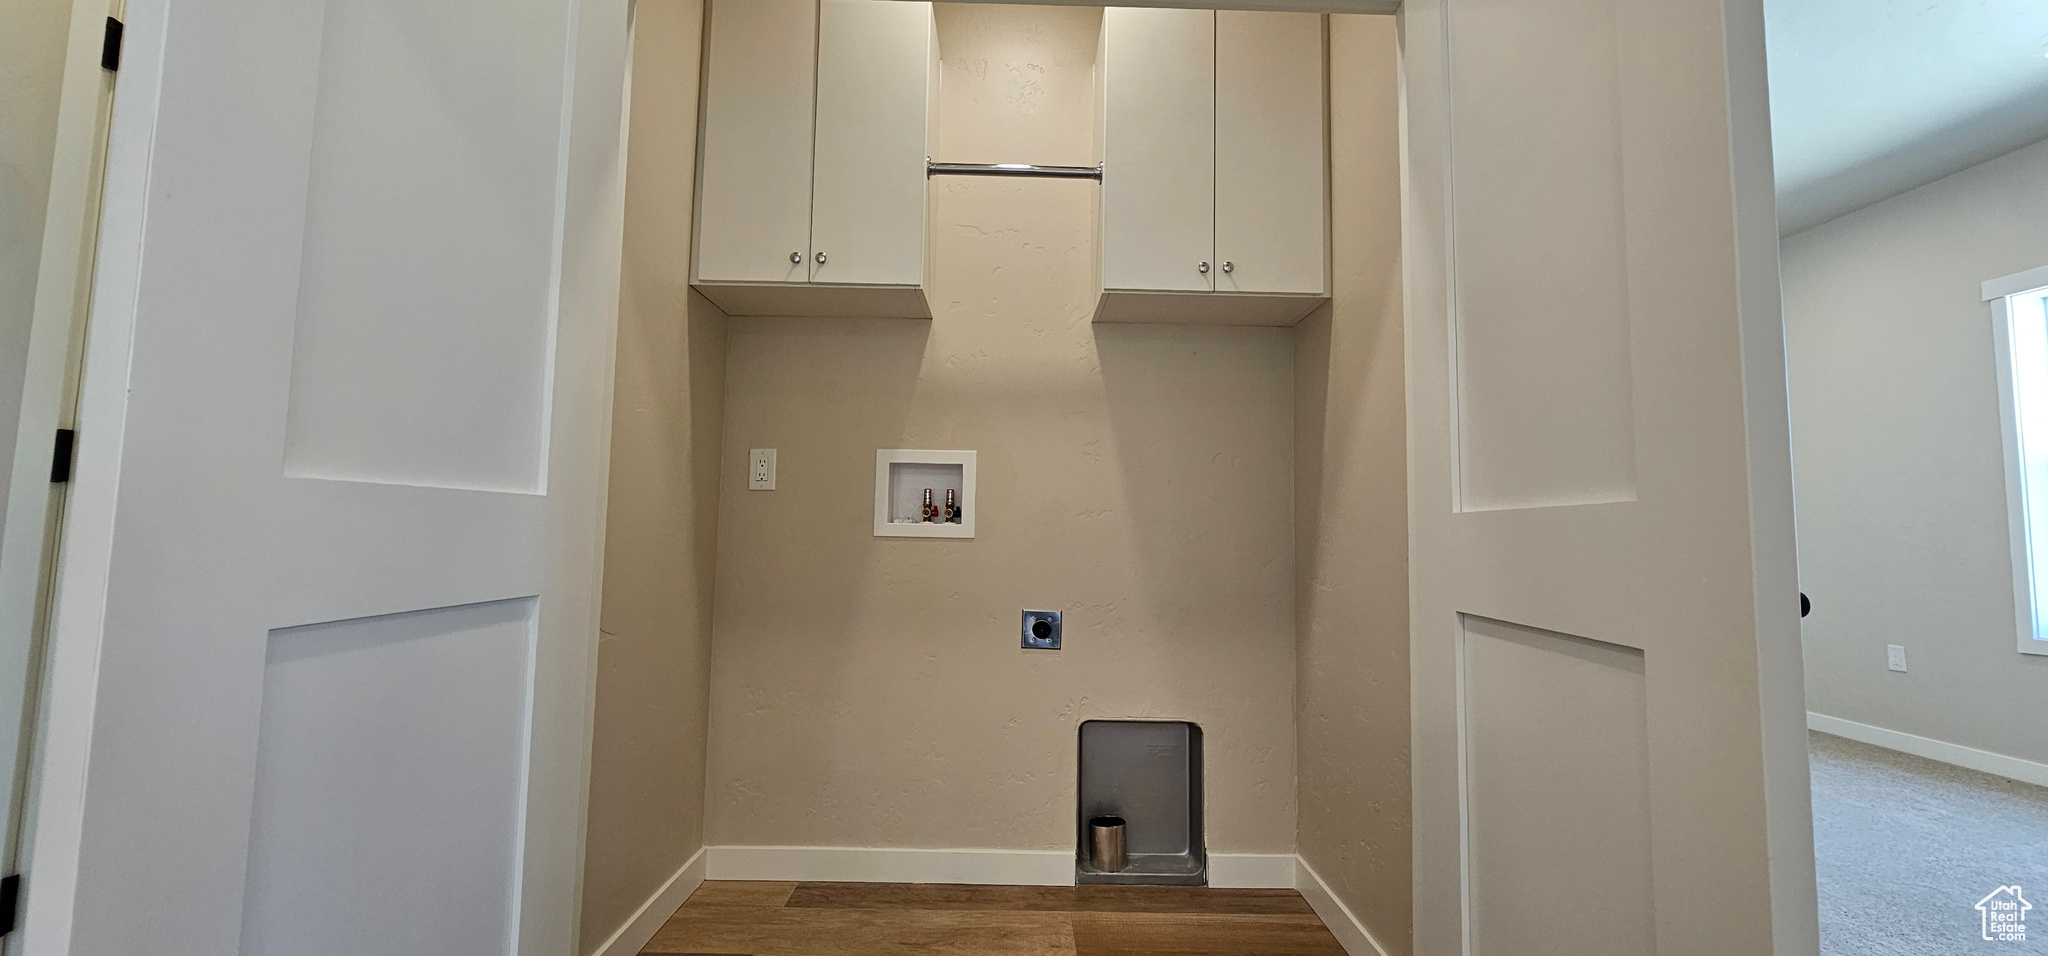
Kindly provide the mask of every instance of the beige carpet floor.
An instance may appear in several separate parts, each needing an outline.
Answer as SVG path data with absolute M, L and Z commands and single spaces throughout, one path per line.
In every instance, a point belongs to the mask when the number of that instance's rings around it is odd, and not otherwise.
M 1826 956 L 1993 956 L 1997 954 L 2048 954 L 2048 790 L 1816 732 L 1810 736 L 1822 954 Z M 2033 906 L 2026 942 L 1983 941 L 1976 903 L 1999 886 L 2017 883 Z

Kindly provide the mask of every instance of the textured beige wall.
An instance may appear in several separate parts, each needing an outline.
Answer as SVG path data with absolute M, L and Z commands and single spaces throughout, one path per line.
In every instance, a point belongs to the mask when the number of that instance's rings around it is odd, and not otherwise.
M 1409 717 L 1407 531 L 1396 40 L 1392 17 L 1336 16 L 1331 23 L 1334 302 L 1297 326 L 1295 520 L 1297 570 L 1299 851 L 1391 953 L 1411 952 Z
M 702 0 L 642 0 L 637 4 L 617 369 L 612 426 L 612 455 L 585 875 L 582 950 L 590 953 L 617 929 L 703 845 L 704 752 L 725 350 L 725 315 L 687 288 Z
M 1808 707 L 1811 711 L 2038 762 L 2048 762 L 2048 657 L 2018 654 L 1990 308 L 1981 298 L 1981 282 L 2048 264 L 2048 143 L 2030 146 L 1788 238 L 1781 247 L 1801 585 L 1815 606 L 1803 623 Z M 1885 644 L 1905 645 L 1910 670 L 1897 674 L 1886 667 Z
M 953 178 L 933 182 L 933 320 L 735 319 L 730 334 L 710 747 L 709 842 L 720 844 L 1071 849 L 1074 830 L 1077 723 L 1089 717 L 1188 717 L 1205 727 L 1209 847 L 1216 852 L 1288 852 L 1294 844 L 1293 617 L 1291 502 L 1293 332 L 1283 329 L 1093 326 L 1094 183 Z M 1093 141 L 1093 98 L 1067 94 L 1091 80 L 1097 10 L 940 6 L 945 83 L 939 140 L 969 155 L 1022 123 L 1038 132 L 1003 144 L 1004 161 L 1070 162 L 1078 143 Z M 978 449 L 978 537 L 970 541 L 872 537 L 873 452 L 884 447 Z M 1017 645 L 1021 608 L 1066 610 L 1065 651 L 1025 653 Z M 778 448 L 778 491 L 744 491 L 744 458 L 749 447 Z
M 1027 162 L 1044 165 L 1094 165 L 1100 161 L 1098 98 L 1095 71 L 1101 24 L 1101 10 L 938 4 L 935 9 L 941 32 L 943 92 L 935 119 L 934 159 L 970 163 Z

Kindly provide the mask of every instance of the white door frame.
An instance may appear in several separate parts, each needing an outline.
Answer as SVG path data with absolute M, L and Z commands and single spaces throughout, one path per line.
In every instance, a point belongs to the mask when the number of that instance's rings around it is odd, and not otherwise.
M 2048 287 L 2048 267 L 2040 267 L 1982 283 L 1981 292 L 1991 312 L 1994 365 L 1999 399 L 2012 571 L 2017 648 L 2021 654 L 2048 655 L 2048 641 L 2038 632 L 2037 603 L 2048 599 L 2048 594 L 2037 594 L 2034 544 L 2028 519 L 2029 501 L 2025 457 L 2021 431 L 2022 419 L 2012 353 L 2014 330 L 2013 298 Z M 2034 501 L 2038 504 L 2044 490 L 2035 489 Z
M 105 17 L 122 13 L 117 1 L 77 0 L 71 7 L 52 158 L 50 184 L 18 422 L 0 542 L 0 629 L 11 636 L 0 666 L 0 686 L 24 690 L 29 707 L 0 715 L 0 752 L 12 752 L 0 765 L 26 771 L 35 758 L 35 736 L 22 725 L 36 721 L 42 638 L 37 629 L 54 581 L 54 568 L 45 566 L 53 528 L 53 509 L 60 507 L 62 490 L 49 480 L 54 459 L 53 434 L 68 422 L 90 275 L 93 267 L 90 244 L 97 226 L 106 114 L 111 98 L 112 76 L 100 66 Z M 18 830 L 9 834 L 18 863 L 26 869 L 35 795 L 24 787 Z M 12 788 L 15 778 L 0 773 Z
M 556 303 L 562 312 L 603 320 L 603 336 L 561 336 L 553 354 L 552 434 L 545 467 L 550 516 L 543 569 L 555 596 L 539 605 L 540 632 L 587 632 L 583 654 L 535 662 L 517 951 L 525 956 L 572 952 L 580 913 L 583 845 L 609 453 L 611 395 L 622 232 L 629 0 L 579 0 L 571 40 L 582 75 L 614 76 L 618 82 L 566 84 L 564 202 Z M 81 425 L 51 620 L 39 746 L 39 783 L 31 797 L 35 818 L 18 953 L 57 956 L 71 951 L 85 842 L 84 816 L 96 718 L 109 705 L 98 696 L 128 399 L 128 362 L 137 333 L 145 216 L 152 194 L 151 173 L 171 0 L 128 0 L 118 92 L 108 142 L 91 313 L 78 413 Z M 159 874 L 169 886 L 181 875 Z
M 83 830 L 84 786 L 96 703 L 101 618 L 107 587 L 122 427 L 125 420 L 126 360 L 135 325 L 134 298 L 140 263 L 141 217 L 160 68 L 161 10 L 137 10 L 124 30 L 124 57 L 106 155 L 99 241 L 78 414 L 90 439 L 79 444 L 61 535 L 62 545 L 49 629 L 34 832 L 23 900 L 22 952 L 59 954 L 68 952 Z M 152 30 L 133 30 L 138 14 Z

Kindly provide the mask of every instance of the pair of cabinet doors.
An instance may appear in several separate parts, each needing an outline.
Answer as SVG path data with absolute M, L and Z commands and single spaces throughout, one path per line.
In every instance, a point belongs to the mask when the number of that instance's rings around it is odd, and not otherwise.
M 930 314 L 923 297 L 930 104 L 937 81 L 937 44 L 931 4 L 898 0 L 713 0 L 708 27 L 693 283 L 730 314 Z M 1310 299 L 1328 295 L 1324 18 L 1315 14 L 1112 7 L 1104 11 L 1101 63 L 1104 174 L 1101 260 L 1105 300 L 1129 291 L 1134 308 L 1103 308 L 1097 318 L 1109 321 L 1187 321 L 1186 303 L 1160 302 L 1157 294 L 1221 293 L 1269 299 Z M 1206 321 L 1288 324 L 1313 307 L 1283 301 L 1256 316 L 1218 296 Z
M 1327 294 L 1325 48 L 1323 19 L 1319 14 L 1111 7 L 1104 12 L 1102 73 L 1104 86 L 1103 282 L 1106 290 L 1321 296 Z
M 859 287 L 916 290 L 923 280 L 928 105 L 935 64 L 933 14 L 930 3 L 866 0 L 714 0 L 708 24 L 693 277 L 700 289 L 730 312 L 750 312 L 763 287 Z

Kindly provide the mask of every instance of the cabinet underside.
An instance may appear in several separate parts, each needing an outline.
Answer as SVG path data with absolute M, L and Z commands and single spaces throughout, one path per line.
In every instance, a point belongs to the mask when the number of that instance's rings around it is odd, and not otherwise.
M 1330 300 L 1327 295 L 1293 294 L 1261 294 L 1218 292 L 1176 292 L 1105 290 L 1100 297 L 1094 319 L 1097 323 L 1142 323 L 1247 326 L 1292 326 Z
M 861 286 L 814 283 L 804 284 L 696 283 L 692 287 L 730 316 L 826 316 L 860 318 L 931 318 L 931 312 L 924 290 L 916 286 Z

